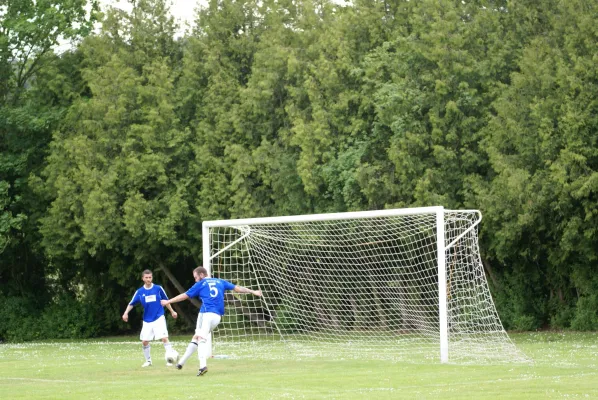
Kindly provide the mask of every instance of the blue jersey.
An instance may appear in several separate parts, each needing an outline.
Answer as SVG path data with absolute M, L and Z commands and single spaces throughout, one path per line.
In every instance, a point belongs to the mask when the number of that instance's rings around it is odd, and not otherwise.
M 220 315 L 224 315 L 224 294 L 225 290 L 233 290 L 235 285 L 225 280 L 216 278 L 205 278 L 194 284 L 186 293 L 190 298 L 197 297 L 201 299 L 202 305 L 199 312 L 203 313 L 206 312 L 212 312 Z
M 134 306 L 138 304 L 142 305 L 144 309 L 143 318 L 144 322 L 152 322 L 156 320 L 164 314 L 164 309 L 160 302 L 162 299 L 169 300 L 164 290 L 161 286 L 152 284 L 152 287 L 148 289 L 143 286 L 136 291 L 129 305 Z

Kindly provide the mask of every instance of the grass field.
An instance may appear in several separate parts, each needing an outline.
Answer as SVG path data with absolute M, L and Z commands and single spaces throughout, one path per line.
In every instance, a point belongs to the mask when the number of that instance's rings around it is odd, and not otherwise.
M 160 343 L 153 343 L 153 367 L 142 369 L 143 358 L 137 337 L 67 342 L 0 344 L 0 400 L 25 399 L 128 399 L 332 399 L 555 399 L 559 398 L 598 399 L 598 333 L 528 333 L 510 335 L 518 347 L 534 360 L 534 364 L 472 365 L 399 363 L 388 361 L 341 361 L 314 359 L 269 361 L 244 359 L 209 359 L 209 374 L 196 378 L 198 362 L 195 355 L 181 371 L 165 366 L 163 360 L 164 351 Z M 189 336 L 170 338 L 181 353 L 186 346 Z

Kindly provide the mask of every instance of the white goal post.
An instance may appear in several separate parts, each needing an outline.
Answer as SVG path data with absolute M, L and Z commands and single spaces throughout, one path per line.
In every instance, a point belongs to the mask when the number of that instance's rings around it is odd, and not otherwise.
M 467 362 L 515 362 L 528 360 L 513 344 L 503 328 L 491 297 L 479 253 L 477 230 L 482 214 L 476 210 L 445 210 L 442 206 L 399 209 L 215 221 L 203 221 L 203 265 L 212 275 L 242 286 L 262 289 L 263 297 L 226 293 L 226 314 L 213 337 L 213 353 L 236 357 L 248 356 L 265 358 L 308 357 L 384 359 L 414 361 Z

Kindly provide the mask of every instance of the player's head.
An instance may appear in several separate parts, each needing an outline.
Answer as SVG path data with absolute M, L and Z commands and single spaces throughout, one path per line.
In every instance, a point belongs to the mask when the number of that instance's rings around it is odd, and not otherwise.
M 152 283 L 153 277 L 152 271 L 148 269 L 147 269 L 142 272 L 142 280 L 145 284 L 149 286 Z
M 193 275 L 196 282 L 198 282 L 202 279 L 208 276 L 208 274 L 207 269 L 201 266 L 199 266 L 193 270 Z

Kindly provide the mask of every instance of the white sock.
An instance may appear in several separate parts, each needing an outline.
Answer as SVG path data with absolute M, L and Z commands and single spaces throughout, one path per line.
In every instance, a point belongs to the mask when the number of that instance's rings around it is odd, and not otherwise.
M 146 361 L 151 361 L 150 350 L 150 346 L 149 344 L 146 346 L 142 345 L 143 353 L 145 357 Z
M 172 344 L 169 342 L 165 343 L 163 343 L 164 345 L 165 350 L 167 353 L 169 349 L 170 350 L 172 348 Z
M 206 353 L 207 349 L 206 340 L 202 338 L 199 342 L 198 347 L 198 356 L 200 367 L 200 369 L 206 367 L 207 365 L 207 358 Z
M 184 355 L 181 358 L 178 363 L 180 365 L 184 365 L 187 359 L 196 351 L 198 347 L 197 343 L 191 341 L 186 350 Z

